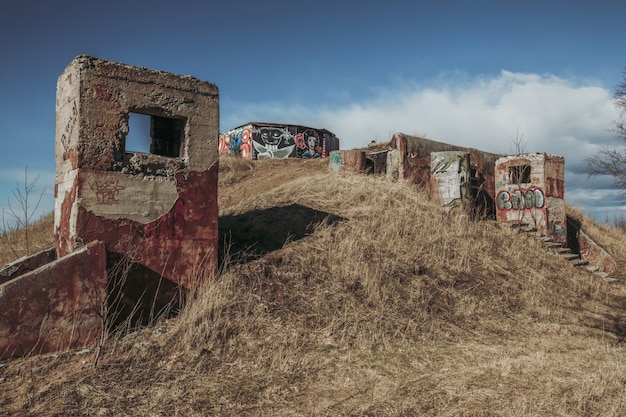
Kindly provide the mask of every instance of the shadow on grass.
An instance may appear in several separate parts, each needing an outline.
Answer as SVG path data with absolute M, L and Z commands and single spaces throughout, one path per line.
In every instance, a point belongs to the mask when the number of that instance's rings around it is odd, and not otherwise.
M 228 263 L 245 263 L 258 258 L 265 254 L 281 248 L 286 242 L 298 240 L 312 233 L 317 225 L 324 223 L 332 224 L 345 218 L 325 212 L 316 210 L 297 204 L 261 210 L 254 210 L 240 215 L 230 216 L 223 216 L 219 218 L 219 261 L 221 266 L 227 254 L 229 256 Z
M 626 341 L 626 297 L 618 295 L 611 295 L 606 302 L 606 306 L 609 307 L 610 311 L 598 312 L 593 312 L 589 311 L 589 316 L 584 322 L 585 325 L 592 328 L 613 334 L 619 343 Z

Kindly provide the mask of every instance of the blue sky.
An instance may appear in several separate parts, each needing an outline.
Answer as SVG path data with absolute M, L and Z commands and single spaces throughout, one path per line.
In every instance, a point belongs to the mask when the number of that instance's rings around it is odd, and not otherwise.
M 242 0 L 188 1 L 63 1 L 49 2 L 24 0 L 0 6 L 0 37 L 2 44 L 0 71 L 0 136 L 4 148 L 0 154 L 0 207 L 4 207 L 27 165 L 30 177 L 40 175 L 38 185 L 46 190 L 41 211 L 53 210 L 56 79 L 74 57 L 81 54 L 188 75 L 216 83 L 220 90 L 221 131 L 255 120 L 301 124 L 332 130 L 340 139 L 342 150 L 364 146 L 371 140 L 386 141 L 396 132 L 424 135 L 431 139 L 496 152 L 510 152 L 515 135 L 523 135 L 527 151 L 543 151 L 566 156 L 566 200 L 601 221 L 626 213 L 609 178 L 587 178 L 583 160 L 604 146 L 620 145 L 610 130 L 619 113 L 612 103 L 612 93 L 626 66 L 626 3 L 615 1 L 406 1 L 400 0 L 348 2 L 320 0 L 263 2 Z

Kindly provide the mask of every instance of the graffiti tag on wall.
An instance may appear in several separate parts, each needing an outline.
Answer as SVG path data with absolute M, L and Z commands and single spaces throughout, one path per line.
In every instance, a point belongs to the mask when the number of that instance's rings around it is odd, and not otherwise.
M 118 196 L 121 190 L 122 190 L 126 187 L 119 185 L 118 181 L 108 180 L 96 180 L 89 184 L 92 191 L 95 193 L 97 201 L 100 203 L 114 203 L 118 202 Z
M 523 210 L 535 208 L 543 208 L 545 204 L 545 199 L 542 190 L 538 189 L 530 189 L 525 191 L 521 190 L 517 190 L 512 192 L 506 191 L 500 191 L 497 196 L 497 206 L 499 210 Z
M 78 112 L 75 99 L 72 104 L 71 114 L 64 129 L 64 133 L 61 135 L 60 140 L 65 152 L 67 152 L 69 148 L 70 143 L 70 139 L 73 133 L 76 123 L 78 116 Z

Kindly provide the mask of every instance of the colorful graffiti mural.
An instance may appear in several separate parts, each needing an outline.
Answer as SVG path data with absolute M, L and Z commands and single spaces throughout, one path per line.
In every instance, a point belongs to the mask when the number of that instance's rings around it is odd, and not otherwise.
M 271 124 L 267 123 L 251 123 L 225 132 L 220 135 L 219 148 L 220 155 L 240 156 L 249 159 L 282 159 L 292 157 L 310 159 L 327 157 L 331 151 L 339 148 L 338 139 L 330 132 L 323 129 L 315 129 L 304 126 Z
M 225 155 L 238 156 L 247 159 L 252 159 L 253 155 L 252 148 L 252 129 L 249 125 L 244 127 L 238 128 L 224 133 L 219 136 L 219 155 Z
M 284 159 L 290 157 L 295 147 L 294 138 L 294 134 L 290 131 L 288 127 L 273 127 L 265 126 L 263 127 L 254 127 L 253 141 L 256 159 L 263 159 L 267 158 L 276 159 Z

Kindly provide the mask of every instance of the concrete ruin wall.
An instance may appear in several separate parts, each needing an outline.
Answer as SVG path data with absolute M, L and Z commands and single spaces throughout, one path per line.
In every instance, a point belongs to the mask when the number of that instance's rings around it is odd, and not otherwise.
M 82 55 L 73 60 L 59 78 L 57 86 L 55 213 L 55 234 L 58 256 L 63 256 L 94 240 L 105 242 L 107 251 L 127 256 L 155 272 L 178 282 L 185 280 L 202 265 L 215 262 L 217 249 L 217 172 L 219 123 L 218 90 L 214 84 L 191 77 L 122 64 Z M 150 116 L 150 153 L 127 152 L 125 143 L 130 113 Z
M 556 241 L 566 243 L 567 237 L 567 225 L 564 196 L 564 158 L 544 153 L 532 153 L 500 158 L 496 162 L 497 220 L 507 222 L 521 222 L 529 224 L 537 228 L 538 232 Z
M 57 259 L 55 248 L 49 248 L 49 249 L 32 255 L 28 255 L 18 259 L 0 268 L 0 285 L 22 275 L 23 275 Z
M 219 113 L 218 89 L 214 84 L 191 77 L 117 63 L 82 55 L 72 61 L 58 79 L 56 109 L 55 248 L 15 261 L 0 270 L 0 358 L 83 346 L 91 343 L 118 320 L 132 319 L 135 324 L 173 304 L 192 283 L 217 269 L 218 227 L 217 192 Z M 136 115 L 149 119 L 144 139 L 149 146 L 145 152 L 132 152 L 126 146 L 130 118 Z M 114 318 L 104 316 L 106 310 L 115 310 Z
M 604 272 L 610 275 L 616 271 L 618 266 L 617 263 L 609 253 L 600 246 L 581 230 L 578 233 L 578 239 L 579 253 L 582 260 L 587 261 L 590 266 L 597 267 L 599 271 Z
M 430 166 L 430 198 L 439 204 L 447 212 L 456 212 L 460 214 L 465 214 L 469 212 L 472 200 L 471 195 L 471 191 L 469 179 L 470 175 L 470 154 L 462 151 L 446 151 L 444 152 L 432 152 Z
M 365 173 L 367 165 L 366 162 L 366 152 L 357 150 L 339 150 L 331 152 L 329 162 L 329 169 L 331 172 L 338 173 L 346 172 L 351 173 Z
M 273 159 L 296 158 L 302 158 L 307 159 L 328 157 L 331 152 L 339 149 L 339 139 L 331 132 L 325 129 L 319 129 L 298 125 L 253 122 L 227 131 L 219 135 L 219 155 L 239 156 L 246 159 L 262 159 L 269 158 Z
M 503 155 L 490 153 L 471 148 L 457 146 L 399 133 L 393 136 L 390 143 L 391 148 L 398 150 L 398 176 L 420 186 L 429 187 L 431 171 L 431 152 L 460 151 L 470 154 L 470 183 L 478 187 L 495 200 L 495 184 L 494 169 L 496 160 Z
M 71 254 L 41 266 L 36 269 L 0 285 L 0 358 L 60 350 L 84 346 L 99 338 L 104 326 L 103 315 L 107 297 L 106 251 L 102 242 L 94 241 Z

